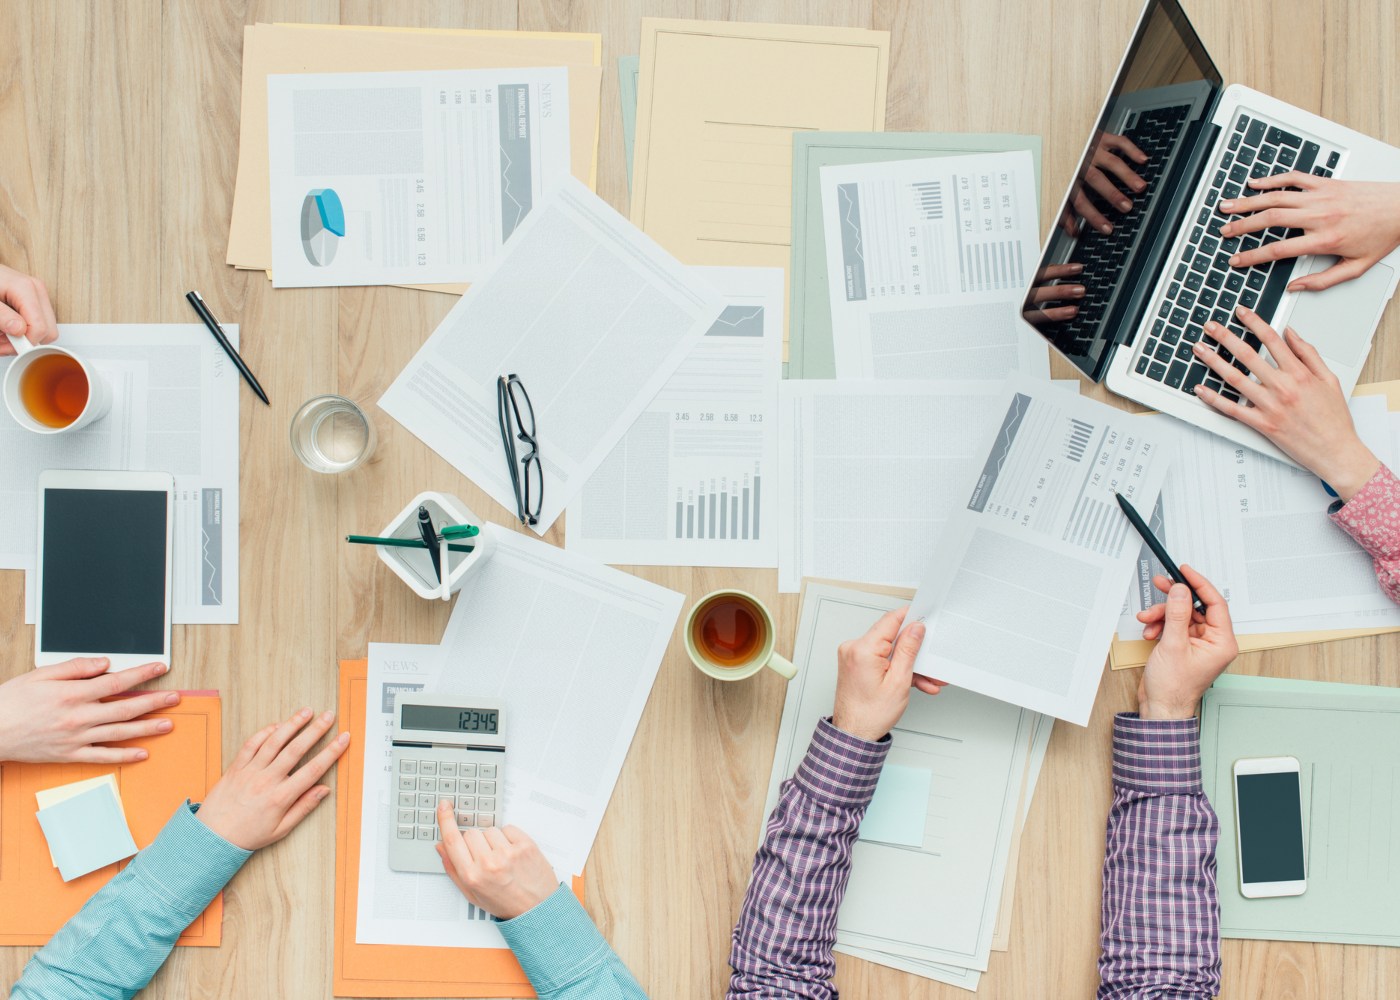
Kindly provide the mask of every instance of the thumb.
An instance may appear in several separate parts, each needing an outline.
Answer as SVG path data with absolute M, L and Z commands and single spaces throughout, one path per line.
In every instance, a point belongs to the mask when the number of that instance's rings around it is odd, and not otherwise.
M 106 657 L 78 657 L 63 662 L 39 668 L 38 673 L 46 680 L 69 680 L 95 677 L 105 672 L 111 664 Z
M 1183 584 L 1175 583 L 1171 586 L 1167 596 L 1162 636 L 1162 642 L 1171 645 L 1185 645 L 1189 637 L 1188 628 L 1192 618 L 1192 606 L 1189 588 Z
M 925 625 L 921 622 L 916 622 L 906 627 L 897 640 L 891 657 L 890 674 L 895 676 L 896 682 L 907 686 L 911 681 L 914 663 L 926 632 Z

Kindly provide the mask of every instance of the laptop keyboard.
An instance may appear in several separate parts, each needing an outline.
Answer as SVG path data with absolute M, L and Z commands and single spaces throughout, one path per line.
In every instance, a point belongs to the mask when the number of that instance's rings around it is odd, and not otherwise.
M 1216 211 L 1217 202 L 1261 194 L 1247 186 L 1247 180 L 1297 170 L 1331 178 L 1341 154 L 1244 113 L 1239 115 L 1194 215 L 1188 242 L 1172 267 L 1172 281 L 1157 309 L 1150 333 L 1134 363 L 1135 373 L 1191 395 L 1201 382 L 1237 402 L 1240 396 L 1193 356 L 1192 347 L 1198 341 L 1248 375 L 1247 366 L 1203 332 L 1205 322 L 1212 320 L 1226 327 L 1257 351 L 1261 341 L 1245 329 L 1234 313 L 1238 306 L 1249 308 L 1267 318 L 1272 316 L 1292 273 L 1293 260 L 1283 260 L 1241 269 L 1230 267 L 1230 256 L 1301 234 L 1301 230 L 1276 228 L 1224 239 L 1218 230 L 1233 218 Z
M 1134 197 L 1131 210 L 1115 218 L 1113 231 L 1106 235 L 1086 226 L 1066 262 L 1083 264 L 1082 282 L 1086 290 L 1075 317 L 1058 325 L 1056 336 L 1065 338 L 1067 354 L 1084 353 L 1097 338 L 1115 283 L 1094 279 L 1094 275 L 1118 275 L 1134 246 L 1151 202 L 1151 195 Z M 1123 134 L 1149 157 L 1143 166 L 1133 165 L 1133 170 L 1147 183 L 1146 192 L 1158 192 L 1158 182 L 1179 137 L 1190 110 L 1189 103 L 1141 112 Z

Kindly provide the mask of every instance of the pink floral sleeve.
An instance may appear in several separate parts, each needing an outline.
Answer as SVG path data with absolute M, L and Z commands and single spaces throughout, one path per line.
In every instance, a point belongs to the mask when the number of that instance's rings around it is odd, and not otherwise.
M 1365 486 L 1343 505 L 1340 501 L 1333 504 L 1329 512 L 1333 520 L 1357 541 L 1373 559 L 1376 574 L 1383 591 L 1393 600 L 1400 604 L 1400 480 L 1383 464 Z

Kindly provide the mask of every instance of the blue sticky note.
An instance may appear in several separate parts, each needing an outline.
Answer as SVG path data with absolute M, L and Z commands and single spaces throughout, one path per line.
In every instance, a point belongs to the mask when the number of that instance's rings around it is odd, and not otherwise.
M 134 855 L 137 851 L 121 806 L 110 785 L 102 785 L 40 810 L 36 814 L 62 878 L 66 882 Z
M 932 775 L 931 771 L 886 763 L 883 769 L 873 798 L 866 812 L 859 831 L 860 840 L 916 847 L 922 847 L 924 840 Z

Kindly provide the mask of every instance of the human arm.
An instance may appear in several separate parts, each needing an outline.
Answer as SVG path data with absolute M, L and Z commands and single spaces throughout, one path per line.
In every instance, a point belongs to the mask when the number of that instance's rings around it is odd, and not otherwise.
M 1314 254 L 1337 256 L 1339 261 L 1323 271 L 1293 279 L 1287 289 L 1319 291 L 1359 276 L 1400 245 L 1400 183 L 1369 183 L 1325 178 L 1292 170 L 1287 173 L 1252 179 L 1248 184 L 1257 194 L 1219 203 L 1221 213 L 1238 216 L 1220 228 L 1221 236 L 1227 239 L 1272 228 L 1298 230 L 1299 235 L 1269 243 L 1231 257 L 1232 266 L 1244 268 L 1279 259 Z
M 82 657 L 24 672 L 0 685 L 0 761 L 36 762 L 132 763 L 146 758 L 147 750 L 131 747 L 119 748 L 102 745 L 167 733 L 173 724 L 167 719 L 140 718 L 180 703 L 178 691 L 148 691 L 128 697 L 120 697 L 139 685 L 163 675 L 169 668 L 158 662 L 108 674 L 108 659 Z
M 451 801 L 439 802 L 438 817 L 441 839 L 436 848 L 446 871 L 469 902 L 497 918 L 498 927 L 541 1000 L 646 1000 L 646 994 L 611 948 L 568 887 L 560 883 L 551 865 L 531 838 L 515 827 L 458 830 Z
M 1195 714 L 1202 693 L 1233 659 L 1238 649 L 1225 601 L 1209 581 L 1186 565 L 1181 573 L 1207 606 L 1205 616 L 1192 610 L 1189 588 L 1160 577 L 1153 582 L 1168 595 L 1166 602 L 1141 613 L 1145 638 L 1158 639 L 1139 684 L 1139 713 L 1123 713 L 1115 718 L 1113 742 L 1113 803 L 1108 817 L 1103 882 L 1099 1000 L 1136 1000 L 1140 998 L 1208 998 L 1217 995 L 1220 983 L 1218 901 L 1214 858 L 1219 822 L 1201 787 L 1199 735 Z
M 1204 386 L 1197 386 L 1197 395 L 1216 409 L 1258 431 L 1332 487 L 1340 500 L 1329 511 L 1335 523 L 1353 537 L 1372 558 L 1377 578 L 1386 595 L 1400 604 L 1400 484 L 1358 436 L 1339 382 L 1316 351 L 1290 327 L 1282 339 L 1256 313 L 1241 309 L 1237 314 L 1273 359 L 1271 364 L 1231 332 L 1215 323 L 1207 324 L 1206 333 L 1235 355 L 1259 380 L 1251 379 L 1213 352 L 1196 347 L 1196 356 L 1243 397 L 1237 403 Z
M 208 794 L 202 806 L 181 805 L 159 835 L 85 904 L 28 963 L 10 995 L 13 1000 L 67 1000 L 78 995 L 89 1000 L 129 999 L 150 981 L 183 931 L 243 865 L 253 851 L 285 837 L 328 793 L 328 787 L 316 784 L 349 744 L 345 733 L 296 771 L 291 770 L 329 728 L 333 717 L 328 712 L 310 725 L 311 711 L 304 710 L 285 723 L 265 728 L 246 743 L 230 768 Z
M 46 287 L 41 280 L 0 265 L 0 332 L 12 336 L 25 336 L 34 346 L 49 343 L 58 338 L 55 315 Z M 7 336 L 0 336 L 0 356 L 13 355 L 16 351 Z
M 849 878 L 852 848 L 890 746 L 888 733 L 907 706 L 911 684 L 931 694 L 938 691 L 937 682 L 913 676 L 913 662 L 925 631 L 918 623 L 898 634 L 906 609 L 885 615 L 863 638 L 843 644 L 838 652 L 838 684 L 833 718 L 819 721 L 810 746 L 793 777 L 783 783 L 779 801 L 768 822 L 733 937 L 729 1000 L 778 997 L 834 1000 L 838 993 L 832 983 L 837 914 Z

